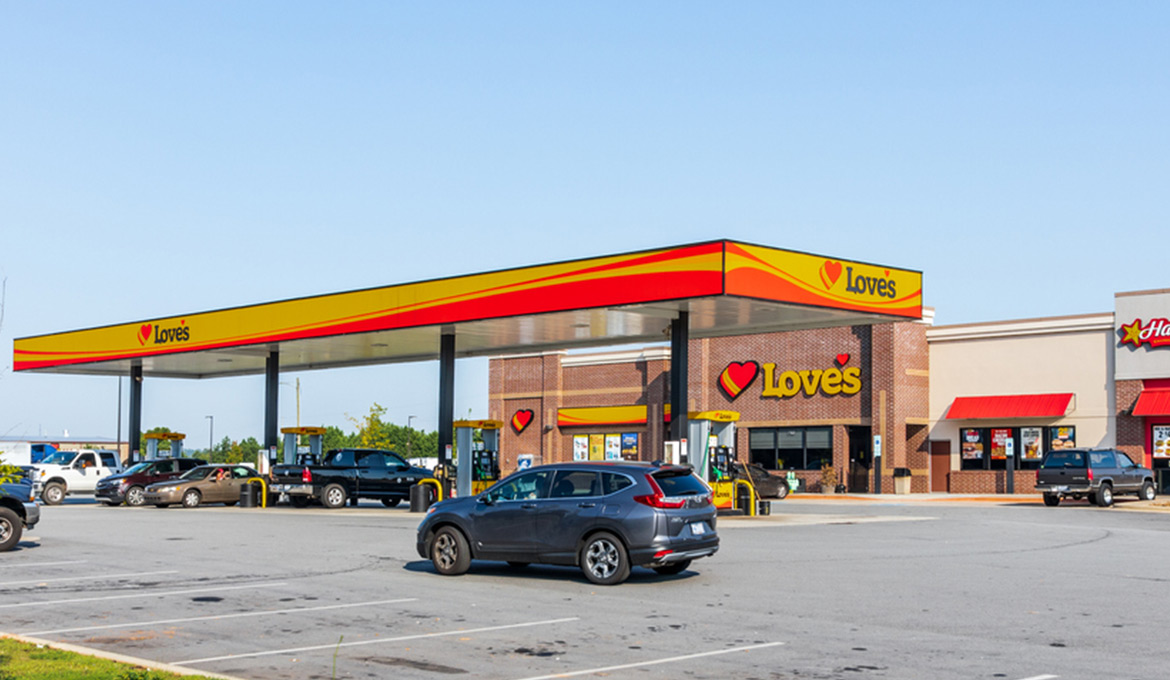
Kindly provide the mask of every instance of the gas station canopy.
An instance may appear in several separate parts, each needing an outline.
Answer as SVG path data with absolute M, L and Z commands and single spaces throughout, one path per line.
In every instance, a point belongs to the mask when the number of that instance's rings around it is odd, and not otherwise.
M 922 276 L 920 272 L 718 239 L 710 242 L 252 305 L 15 339 L 14 370 L 21 371 L 124 376 L 137 364 L 146 376 L 198 378 L 266 373 L 266 357 L 278 350 L 283 371 L 440 359 L 440 335 L 456 336 L 456 356 L 462 357 L 670 340 L 671 322 L 687 311 L 691 338 L 874 323 L 921 316 Z

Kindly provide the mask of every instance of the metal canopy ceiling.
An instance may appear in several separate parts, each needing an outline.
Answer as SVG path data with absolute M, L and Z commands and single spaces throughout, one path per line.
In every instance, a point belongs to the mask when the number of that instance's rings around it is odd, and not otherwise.
M 135 364 L 148 376 L 198 378 L 264 373 L 269 352 L 278 350 L 281 371 L 289 371 L 439 359 L 440 335 L 454 333 L 457 357 L 515 354 L 546 350 L 670 340 L 670 322 L 682 311 L 688 311 L 691 338 L 874 323 L 921 317 L 921 273 L 727 241 L 714 242 L 286 301 L 19 339 L 15 341 L 14 364 L 16 370 L 93 375 L 127 375 Z

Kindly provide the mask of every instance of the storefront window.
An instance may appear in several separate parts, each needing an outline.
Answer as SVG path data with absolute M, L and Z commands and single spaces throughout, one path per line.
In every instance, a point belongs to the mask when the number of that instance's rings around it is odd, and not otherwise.
M 961 469 L 965 470 L 980 469 L 986 469 L 987 463 L 985 457 L 985 436 L 983 431 L 979 429 L 962 429 L 960 433 L 961 447 Z
M 823 464 L 832 464 L 832 427 L 814 427 L 812 428 L 762 428 L 749 430 L 749 444 L 751 461 L 771 470 L 819 470 Z
M 1074 448 L 1076 445 L 1075 430 L 1075 426 L 1060 426 L 1049 428 L 1049 450 L 1056 450 L 1064 448 Z

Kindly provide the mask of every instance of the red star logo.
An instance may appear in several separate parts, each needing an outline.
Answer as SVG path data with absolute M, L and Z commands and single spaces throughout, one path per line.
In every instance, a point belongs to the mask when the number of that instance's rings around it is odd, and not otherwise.
M 1140 319 L 1136 319 L 1129 325 L 1122 325 L 1121 329 L 1124 335 L 1121 341 L 1121 345 L 1132 344 L 1135 348 L 1141 346 L 1142 342 L 1140 336 L 1142 329 Z

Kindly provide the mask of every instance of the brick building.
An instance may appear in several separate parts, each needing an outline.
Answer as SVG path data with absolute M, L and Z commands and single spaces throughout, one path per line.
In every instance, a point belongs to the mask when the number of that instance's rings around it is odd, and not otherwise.
M 895 471 L 910 478 L 903 491 L 969 493 L 1031 493 L 1042 453 L 1055 447 L 1116 447 L 1158 473 L 1160 491 L 1170 492 L 1170 308 L 1170 290 L 1117 293 L 1114 313 L 932 327 L 929 309 L 921 321 L 694 339 L 689 342 L 689 413 L 734 413 L 736 457 L 776 470 L 793 470 L 809 490 L 820 490 L 820 467 L 831 463 L 848 491 L 876 491 L 873 457 L 876 439 L 881 438 L 881 491 L 895 491 Z M 583 354 L 557 352 L 491 360 L 490 407 L 493 418 L 513 423 L 502 435 L 502 468 L 512 470 L 520 454 L 531 455 L 535 463 L 611 457 L 647 460 L 661 459 L 669 420 L 669 349 L 657 346 L 632 350 Z

